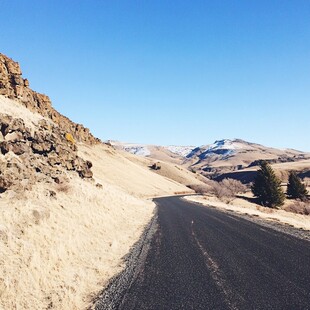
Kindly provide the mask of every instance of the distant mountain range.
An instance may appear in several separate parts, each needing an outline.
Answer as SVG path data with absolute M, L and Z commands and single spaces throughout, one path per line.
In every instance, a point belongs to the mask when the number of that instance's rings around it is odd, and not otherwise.
M 198 171 L 204 174 L 212 174 L 223 173 L 245 169 L 257 166 L 260 160 L 266 160 L 273 164 L 277 163 L 300 162 L 310 160 L 310 153 L 300 151 L 291 149 L 279 149 L 268 147 L 258 144 L 249 142 L 239 139 L 225 139 L 218 140 L 211 144 L 203 145 L 198 147 L 192 146 L 164 146 L 140 144 L 124 143 L 116 141 L 109 141 L 116 148 L 129 152 L 133 154 L 178 164 L 186 167 L 191 170 Z

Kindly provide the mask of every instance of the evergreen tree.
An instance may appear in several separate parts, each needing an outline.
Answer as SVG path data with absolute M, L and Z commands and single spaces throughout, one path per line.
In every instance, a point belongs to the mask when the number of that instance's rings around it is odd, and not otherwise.
M 307 197 L 308 192 L 306 188 L 305 184 L 302 183 L 300 179 L 296 174 L 294 171 L 290 172 L 287 188 L 287 195 L 291 198 L 305 200 Z
M 283 205 L 285 197 L 284 193 L 281 187 L 281 181 L 275 174 L 273 170 L 269 164 L 264 161 L 260 161 L 260 168 L 257 172 L 257 175 L 251 188 L 254 196 L 258 197 L 260 204 L 273 208 Z

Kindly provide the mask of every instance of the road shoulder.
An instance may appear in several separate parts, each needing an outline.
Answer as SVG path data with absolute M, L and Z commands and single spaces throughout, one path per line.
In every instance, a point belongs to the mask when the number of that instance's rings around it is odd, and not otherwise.
M 258 209 L 254 206 L 246 206 L 238 205 L 238 201 L 234 201 L 229 204 L 219 201 L 212 197 L 212 198 L 199 195 L 193 195 L 191 196 L 184 196 L 182 199 L 208 207 L 215 208 L 225 213 L 243 218 L 265 227 L 271 228 L 278 231 L 283 232 L 301 239 L 310 241 L 310 216 L 295 214 L 281 210 L 277 210 L 261 207 Z

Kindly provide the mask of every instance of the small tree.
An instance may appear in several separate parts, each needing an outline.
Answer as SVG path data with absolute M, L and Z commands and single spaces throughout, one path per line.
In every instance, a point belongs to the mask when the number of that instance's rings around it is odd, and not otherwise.
M 302 183 L 300 179 L 293 170 L 292 172 L 290 172 L 287 188 L 287 195 L 291 198 L 297 199 L 306 200 L 308 192 L 306 188 L 305 184 Z
M 283 205 L 285 197 L 284 193 L 281 187 L 281 181 L 275 174 L 273 170 L 267 162 L 263 161 L 260 164 L 260 168 L 257 173 L 257 175 L 251 188 L 254 196 L 258 197 L 260 204 L 273 208 Z

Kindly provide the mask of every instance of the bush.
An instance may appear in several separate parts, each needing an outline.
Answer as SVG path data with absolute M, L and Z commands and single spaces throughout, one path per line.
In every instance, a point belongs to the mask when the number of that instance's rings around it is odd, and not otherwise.
M 193 184 L 191 185 L 187 185 L 187 187 L 193 190 L 198 194 L 202 194 L 203 195 L 207 193 L 207 191 L 208 193 L 210 189 L 207 185 L 203 185 Z
M 232 195 L 236 196 L 238 194 L 245 193 L 247 188 L 246 187 L 246 186 L 239 181 L 234 179 L 227 178 L 223 180 L 222 180 L 221 184 L 229 190 L 232 194 Z
M 286 211 L 298 214 L 309 215 L 310 215 L 310 204 L 305 202 L 300 201 L 296 201 L 291 204 L 283 208 Z
M 225 179 L 220 182 L 213 181 L 210 185 L 211 186 L 210 193 L 217 197 L 218 199 L 223 200 L 230 201 L 235 198 L 236 195 L 240 193 L 244 193 L 246 190 L 246 186 L 241 183 L 240 181 L 232 179 L 226 178 L 228 179 Z

